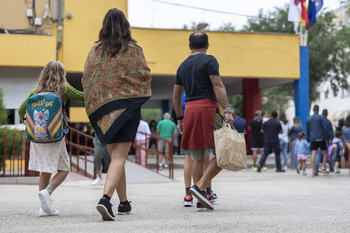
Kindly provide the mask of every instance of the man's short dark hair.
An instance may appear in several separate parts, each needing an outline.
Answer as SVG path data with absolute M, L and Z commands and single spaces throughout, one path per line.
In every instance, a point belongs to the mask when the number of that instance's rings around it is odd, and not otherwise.
M 238 109 L 235 110 L 235 115 L 237 116 L 241 116 L 241 111 Z
M 208 43 L 208 37 L 206 33 L 202 31 L 196 31 L 191 34 L 189 38 L 189 42 L 190 46 L 194 49 L 202 49 L 206 47 Z
M 323 109 L 322 114 L 323 116 L 327 118 L 328 114 L 328 110 L 327 109 Z
M 318 113 L 319 111 L 319 106 L 318 105 L 314 105 L 313 110 L 313 111 Z
M 273 118 L 277 118 L 278 114 L 276 111 L 272 111 L 271 114 L 271 115 Z

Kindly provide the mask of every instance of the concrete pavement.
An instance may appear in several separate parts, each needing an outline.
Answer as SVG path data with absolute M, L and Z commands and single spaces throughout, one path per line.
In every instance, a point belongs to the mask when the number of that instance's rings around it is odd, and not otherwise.
M 71 173 L 67 179 L 52 195 L 54 207 L 62 212 L 59 217 L 37 217 L 40 205 L 37 195 L 37 185 L 16 184 L 0 184 L 0 232 L 133 232 L 331 232 L 349 232 L 350 203 L 348 199 L 350 191 L 350 176 L 348 170 L 342 169 L 341 174 L 320 175 L 319 177 L 310 177 L 311 169 L 307 169 L 308 176 L 299 175 L 293 170 L 289 170 L 285 173 L 275 173 L 272 168 L 259 174 L 254 171 L 245 171 L 233 172 L 224 170 L 214 179 L 213 190 L 217 193 L 219 198 L 213 211 L 196 212 L 195 207 L 185 208 L 182 205 L 184 195 L 183 170 L 179 168 L 175 169 L 175 180 L 171 180 L 147 170 L 127 161 L 128 199 L 132 201 L 132 215 L 116 216 L 116 221 L 110 222 L 103 222 L 95 207 L 103 191 L 103 186 L 91 186 L 91 180 L 77 174 Z M 116 194 L 112 199 L 113 207 L 116 213 L 118 202 Z M 176 163 L 182 162 L 180 157 Z

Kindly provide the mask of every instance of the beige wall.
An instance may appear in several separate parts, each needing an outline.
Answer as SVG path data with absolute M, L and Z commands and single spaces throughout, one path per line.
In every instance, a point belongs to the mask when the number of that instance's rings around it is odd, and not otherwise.
M 42 26 L 33 26 L 31 27 L 28 21 L 27 14 L 27 9 L 32 7 L 32 0 L 0 0 L 0 28 L 10 30 L 24 29 L 28 29 L 33 32 L 35 31 L 39 34 L 52 34 L 52 30 L 53 24 L 51 19 L 47 18 L 43 20 L 44 7 L 48 4 L 48 0 L 35 0 L 36 17 L 40 17 L 42 20 Z M 56 1 L 52 0 L 51 3 L 51 13 L 53 7 L 55 7 Z

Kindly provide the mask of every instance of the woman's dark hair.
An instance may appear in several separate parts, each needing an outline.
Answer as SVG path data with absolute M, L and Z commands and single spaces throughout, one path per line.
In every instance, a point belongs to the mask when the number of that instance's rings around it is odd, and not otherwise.
M 127 51 L 130 42 L 136 42 L 131 36 L 130 25 L 123 12 L 115 8 L 109 10 L 105 16 L 103 21 L 103 25 L 99 33 L 99 40 L 95 42 L 99 44 L 97 45 L 96 50 L 101 50 L 102 54 L 106 54 L 109 57 L 113 57 L 118 54 L 123 47 L 123 52 Z
M 206 33 L 202 31 L 196 31 L 191 34 L 189 38 L 189 42 L 190 46 L 194 49 L 202 49 L 206 47 L 208 43 L 208 37 Z
M 149 124 L 149 126 L 150 128 L 155 127 L 156 127 L 157 123 L 155 120 L 151 120 Z M 151 125 L 156 124 L 153 126 Z
M 288 121 L 284 112 L 281 112 L 280 115 L 279 120 L 283 122 L 285 124 L 289 123 L 288 122 Z

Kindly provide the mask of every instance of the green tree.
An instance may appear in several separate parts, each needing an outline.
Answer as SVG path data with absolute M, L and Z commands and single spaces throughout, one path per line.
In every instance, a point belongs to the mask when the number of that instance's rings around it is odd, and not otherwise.
M 8 114 L 6 109 L 4 105 L 3 96 L 3 91 L 0 87 L 0 125 L 2 125 L 7 124 L 7 120 Z
M 224 25 L 219 28 L 219 31 L 231 32 L 235 32 L 236 31 L 234 25 L 230 22 L 228 23 L 224 23 Z
M 333 91 L 336 95 L 340 87 L 345 89 L 349 87 L 346 79 L 350 73 L 350 66 L 348 58 L 350 54 L 350 42 L 348 39 L 350 35 L 349 27 L 345 26 L 338 28 L 331 25 L 332 21 L 336 16 L 331 12 L 320 11 L 317 17 L 317 22 L 308 32 L 309 60 L 310 94 L 310 102 L 316 100 L 319 96 L 318 88 L 322 82 L 329 82 Z M 248 32 L 293 33 L 293 24 L 287 21 L 288 15 L 288 4 L 283 8 L 277 8 L 272 12 L 266 13 L 265 15 L 261 9 L 257 18 L 249 19 L 247 25 L 244 26 L 243 31 Z M 289 83 L 289 87 L 279 87 L 274 91 L 283 92 L 293 97 L 294 95 L 292 86 Z

